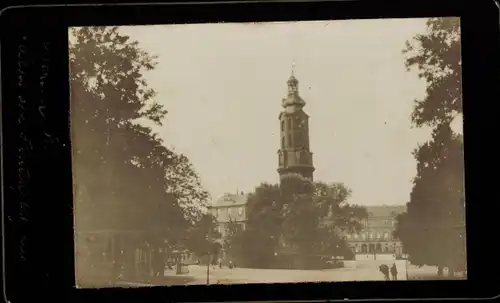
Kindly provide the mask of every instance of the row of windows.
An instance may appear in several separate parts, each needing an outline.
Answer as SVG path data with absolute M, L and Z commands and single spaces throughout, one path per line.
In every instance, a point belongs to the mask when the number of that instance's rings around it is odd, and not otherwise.
M 360 239 L 364 240 L 369 239 L 375 239 L 379 240 L 382 239 L 387 240 L 392 239 L 392 235 L 388 232 L 381 233 L 379 232 L 364 232 L 360 234 L 351 234 L 347 235 L 347 239 L 352 240 L 356 240 Z
M 287 120 L 287 124 L 289 128 L 290 129 L 294 128 L 292 126 L 292 118 L 288 118 Z M 282 132 L 285 131 L 285 120 L 282 120 L 281 123 L 281 130 Z M 298 125 L 297 125 L 300 129 L 303 126 L 305 121 L 301 120 L 298 120 Z
M 217 227 L 217 231 L 223 236 L 225 236 L 226 235 L 228 231 L 226 227 L 222 224 Z M 245 230 L 245 224 L 241 223 L 238 224 L 240 230 Z
M 228 216 L 235 215 L 236 213 L 240 216 L 242 216 L 244 211 L 243 207 L 238 207 L 237 210 L 233 207 L 227 207 L 229 208 L 221 209 L 223 208 L 219 208 L 215 211 L 217 212 L 217 217 L 220 217 L 223 211 L 225 211 L 227 215 Z
M 363 225 L 364 227 L 373 226 L 381 226 L 379 225 L 386 226 L 394 226 L 396 225 L 396 221 L 394 220 L 387 220 L 379 221 L 369 220 L 365 220 L 363 221 Z M 376 222 L 378 223 L 375 223 Z
M 380 244 L 374 245 L 368 245 L 365 244 L 361 245 L 355 245 L 355 246 L 351 248 L 353 249 L 355 253 L 392 253 L 396 252 L 396 249 L 393 244 L 392 246 L 386 246 L 388 245 L 381 246 Z

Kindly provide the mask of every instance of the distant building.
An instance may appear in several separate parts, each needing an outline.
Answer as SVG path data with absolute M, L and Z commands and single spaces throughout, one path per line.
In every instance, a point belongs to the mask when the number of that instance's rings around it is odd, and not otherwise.
M 363 223 L 363 229 L 360 233 L 347 235 L 348 246 L 357 254 L 394 254 L 399 258 L 403 252 L 401 242 L 393 236 L 396 225 L 396 216 L 406 211 L 406 206 L 402 205 L 380 205 L 378 206 L 367 206 L 368 218 Z
M 248 195 L 242 192 L 238 192 L 240 193 L 234 194 L 227 193 L 217 199 L 213 201 L 209 207 L 209 211 L 216 219 L 218 223 L 218 231 L 224 238 L 227 234 L 227 227 L 228 223 L 232 222 L 240 224 L 242 229 L 245 229 L 245 225 L 247 220 L 247 210 L 246 208 L 248 199 Z

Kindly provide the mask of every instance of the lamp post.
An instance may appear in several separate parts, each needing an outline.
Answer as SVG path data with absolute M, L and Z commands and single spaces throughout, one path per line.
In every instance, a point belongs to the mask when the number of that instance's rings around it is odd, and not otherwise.
M 405 268 L 406 276 L 406 280 L 409 280 L 408 269 L 408 254 L 406 253 L 404 254 L 405 262 Z
M 211 284 L 210 283 L 210 279 L 209 277 L 210 271 L 210 253 L 207 253 L 207 270 L 206 275 L 207 285 Z
M 206 275 L 207 285 L 211 284 L 210 283 L 210 276 L 209 278 L 210 272 L 211 254 L 210 247 L 207 252 L 207 270 Z M 211 243 L 211 228 L 209 228 L 208 235 L 207 234 L 208 242 Z

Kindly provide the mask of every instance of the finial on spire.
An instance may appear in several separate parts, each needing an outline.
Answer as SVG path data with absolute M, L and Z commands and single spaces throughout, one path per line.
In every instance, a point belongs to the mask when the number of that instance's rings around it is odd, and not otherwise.
M 294 76 L 294 74 L 296 64 L 294 60 L 292 63 L 292 66 L 291 75 Z

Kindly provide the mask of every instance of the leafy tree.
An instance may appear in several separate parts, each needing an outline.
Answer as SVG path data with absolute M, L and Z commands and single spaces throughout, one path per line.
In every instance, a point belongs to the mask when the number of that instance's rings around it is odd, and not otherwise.
M 263 183 L 255 188 L 254 192 L 249 194 L 247 202 L 247 227 L 250 229 L 256 229 L 265 230 L 270 235 L 277 235 L 282 222 L 281 211 L 282 213 L 283 202 L 279 185 Z
M 415 107 L 412 116 L 412 120 L 416 127 L 427 126 L 435 127 L 451 123 L 457 115 L 463 113 L 462 100 L 461 58 L 460 25 L 458 18 L 430 18 L 427 23 L 427 33 L 416 35 L 412 41 L 407 41 L 403 53 L 407 55 L 405 63 L 408 70 L 416 68 L 421 78 L 427 83 L 426 97 L 421 100 L 415 100 Z
M 250 267 L 259 267 L 263 268 L 271 266 L 274 259 L 275 250 L 278 244 L 282 221 L 281 215 L 282 203 L 280 187 L 277 185 L 264 183 L 255 188 L 254 192 L 249 194 L 247 205 L 247 221 L 243 230 L 237 222 L 231 222 L 227 225 L 228 235 L 225 242 L 225 247 L 229 254 L 239 266 Z
M 347 256 L 350 252 L 343 235 L 348 232 L 358 231 L 361 227 L 360 220 L 367 216 L 366 210 L 361 207 L 348 205 L 347 200 L 350 195 L 350 190 L 341 183 L 327 184 L 320 182 L 313 183 L 299 175 L 290 175 L 283 177 L 281 185 L 262 184 L 250 195 L 248 203 L 248 218 L 247 227 L 243 232 L 235 225 L 229 225 L 229 236 L 226 242 L 226 249 L 242 263 L 251 267 L 264 267 L 277 266 L 276 253 L 281 258 L 286 258 L 286 255 L 293 254 L 303 256 L 303 266 L 316 255 Z
M 271 234 L 266 234 L 264 229 L 260 228 L 255 225 L 251 225 L 243 230 L 235 223 L 230 223 L 227 227 L 229 232 L 224 245 L 226 250 L 229 254 L 229 256 L 239 267 L 258 268 L 269 268 L 273 266 L 276 241 L 275 236 Z
M 318 262 L 312 258 L 306 256 L 322 255 L 339 256 L 349 257 L 352 253 L 348 247 L 344 235 L 347 233 L 359 232 L 362 227 L 361 220 L 367 217 L 367 213 L 365 208 L 354 205 L 349 205 L 347 201 L 351 194 L 351 190 L 341 183 L 326 184 L 322 182 L 316 182 L 310 186 L 310 181 L 306 180 L 302 180 L 307 184 L 302 187 L 307 189 L 303 192 L 312 192 L 312 195 L 307 194 L 295 195 L 289 211 L 286 216 L 283 232 L 286 237 L 286 241 L 308 260 L 313 262 Z M 294 182 L 300 182 L 301 180 L 297 178 Z
M 190 249 L 196 256 L 201 257 L 208 255 L 216 255 L 220 252 L 221 245 L 218 243 L 221 238 L 221 234 L 217 230 L 217 222 L 215 218 L 210 214 L 204 214 L 199 221 L 196 222 L 186 233 L 187 236 L 179 242 L 181 244 Z
M 321 182 L 316 182 L 315 184 L 314 201 L 319 213 L 318 215 L 326 221 L 330 225 L 336 228 L 339 233 L 343 234 L 347 233 L 351 234 L 360 232 L 363 227 L 361 221 L 367 218 L 368 214 L 365 207 L 357 205 L 352 205 L 347 202 L 353 192 L 343 183 L 334 183 L 328 184 Z
M 155 68 L 156 58 L 141 50 L 137 42 L 120 33 L 117 27 L 86 27 L 72 30 L 69 47 L 73 140 L 73 169 L 75 184 L 75 214 L 76 230 L 80 232 L 100 230 L 119 230 L 125 233 L 132 232 L 139 239 L 154 244 L 179 242 L 191 225 L 195 227 L 202 218 L 201 209 L 209 196 L 202 188 L 196 173 L 186 157 L 167 149 L 151 128 L 141 125 L 139 121 L 147 120 L 161 126 L 167 112 L 155 99 L 155 91 L 147 86 L 143 72 Z
M 429 126 L 433 129 L 431 140 L 417 147 L 414 153 L 417 163 L 417 174 L 406 212 L 398 216 L 395 234 L 402 242 L 411 262 L 417 265 L 436 265 L 439 269 L 448 266 L 452 274 L 455 268 L 465 266 L 465 207 L 463 141 L 461 136 L 453 132 L 450 125 L 462 112 L 459 22 L 458 18 L 431 18 L 427 23 L 428 30 L 426 34 L 416 36 L 412 42 L 407 42 L 404 52 L 407 56 L 405 63 L 408 69 L 415 68 L 419 71 L 419 76 L 426 81 L 428 87 L 425 98 L 421 100 L 416 100 L 412 118 L 413 124 L 417 127 Z

